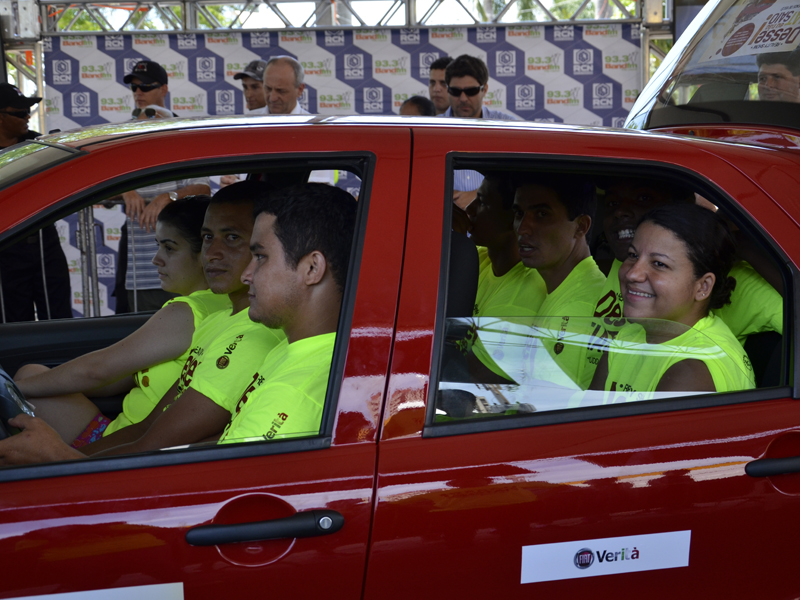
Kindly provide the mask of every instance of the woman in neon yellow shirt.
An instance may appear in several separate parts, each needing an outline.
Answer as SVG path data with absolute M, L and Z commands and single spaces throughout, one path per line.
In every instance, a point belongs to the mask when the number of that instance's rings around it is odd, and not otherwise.
M 722 320 L 712 312 L 728 303 L 737 281 L 728 275 L 735 256 L 733 239 L 727 226 L 721 218 L 704 208 L 694 205 L 672 205 L 659 208 L 645 215 L 637 227 L 626 258 L 619 270 L 620 290 L 623 296 L 623 316 L 629 321 L 610 343 L 595 373 L 591 389 L 606 390 L 605 403 L 655 398 L 654 392 L 720 392 L 754 388 L 753 370 L 741 345 Z M 657 319 L 674 322 L 680 326 L 645 321 L 641 319 Z
M 158 268 L 162 289 L 181 295 L 169 301 L 135 332 L 113 345 L 77 358 L 52 369 L 39 365 L 24 365 L 15 376 L 16 384 L 35 407 L 35 412 L 57 430 L 65 442 L 81 446 L 96 440 L 104 434 L 145 418 L 177 378 L 188 353 L 195 328 L 208 315 L 231 305 L 227 295 L 214 295 L 208 288 L 201 260 L 202 239 L 201 229 L 209 199 L 206 195 L 176 200 L 168 205 L 159 213 L 155 235 L 159 248 L 153 262 Z M 113 423 L 103 416 L 88 396 L 102 397 L 126 393 L 122 413 Z

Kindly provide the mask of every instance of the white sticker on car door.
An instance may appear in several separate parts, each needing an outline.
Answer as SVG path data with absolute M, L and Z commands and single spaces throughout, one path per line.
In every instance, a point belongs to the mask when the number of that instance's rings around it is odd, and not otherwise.
M 25 600 L 140 600 L 144 597 L 148 600 L 184 600 L 183 582 L 175 583 L 105 589 L 97 590 L 29 596 L 24 597 Z
M 674 568 L 689 566 L 691 530 L 662 533 L 527 546 L 522 547 L 521 583 L 531 583 Z

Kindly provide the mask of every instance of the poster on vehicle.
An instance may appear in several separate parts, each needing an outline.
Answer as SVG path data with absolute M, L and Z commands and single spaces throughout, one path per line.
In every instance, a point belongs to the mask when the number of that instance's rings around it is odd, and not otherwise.
M 710 32 L 711 40 L 701 62 L 724 59 L 729 57 L 748 56 L 776 52 L 788 52 L 796 49 L 800 43 L 800 2 L 796 0 L 739 0 L 714 27 Z

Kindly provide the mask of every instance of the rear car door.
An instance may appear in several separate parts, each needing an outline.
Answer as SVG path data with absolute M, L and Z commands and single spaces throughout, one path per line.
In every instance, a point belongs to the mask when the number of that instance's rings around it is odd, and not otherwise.
M 781 386 L 705 397 L 560 410 L 489 419 L 437 421 L 435 403 L 443 334 L 447 260 L 450 232 L 449 169 L 458 168 L 502 167 L 504 162 L 520 160 L 520 169 L 547 171 L 548 165 L 569 170 L 585 160 L 595 175 L 636 165 L 699 180 L 744 205 L 743 218 L 751 220 L 791 262 L 784 265 L 787 351 L 793 346 L 795 265 L 800 259 L 797 223 L 730 163 L 739 160 L 778 160 L 731 147 L 725 160 L 713 155 L 714 145 L 685 146 L 666 138 L 615 138 L 608 132 L 595 134 L 482 130 L 433 135 L 416 131 L 407 248 L 396 339 L 380 445 L 376 507 L 366 592 L 366 598 L 446 597 L 609 597 L 642 592 L 653 598 L 726 596 L 791 598 L 797 595 L 796 577 L 784 558 L 792 555 L 797 534 L 797 474 L 754 478 L 753 465 L 764 457 L 797 456 L 800 426 L 793 362 L 786 360 Z M 788 161 L 779 163 L 782 174 L 797 172 Z M 529 401 L 535 405 L 547 398 L 533 395 Z M 457 152 L 451 166 L 444 157 Z
M 76 599 L 94 590 L 104 597 L 201 598 L 277 596 L 303 598 L 322 592 L 328 597 L 352 598 L 361 594 L 371 516 L 378 419 L 387 372 L 399 282 L 408 194 L 410 139 L 408 129 L 383 130 L 318 126 L 285 128 L 276 126 L 183 136 L 174 133 L 149 145 L 145 139 L 136 141 L 137 169 L 190 169 L 236 168 L 237 160 L 250 161 L 257 155 L 267 165 L 276 160 L 290 167 L 307 164 L 334 165 L 345 154 L 362 164 L 358 223 L 321 430 L 316 437 L 284 441 L 174 450 L 142 455 L 3 469 L 0 473 L 0 555 L 9 576 L 3 585 L 0 597 L 7 598 L 71 592 Z M 284 519 L 300 514 L 311 520 L 304 525 L 292 525 L 277 540 L 236 543 L 214 542 L 203 546 L 187 543 L 186 533 L 202 525 L 246 524 Z M 82 162 L 86 178 L 102 182 L 99 172 L 111 179 L 109 164 L 121 164 L 127 148 L 111 144 L 94 160 Z M 300 531 L 335 529 L 338 518 L 342 527 L 330 535 L 302 537 Z M 57 184 L 46 172 L 37 179 L 40 191 Z M 0 202 L 19 200 L 9 192 Z M 324 519 L 333 514 L 334 528 Z

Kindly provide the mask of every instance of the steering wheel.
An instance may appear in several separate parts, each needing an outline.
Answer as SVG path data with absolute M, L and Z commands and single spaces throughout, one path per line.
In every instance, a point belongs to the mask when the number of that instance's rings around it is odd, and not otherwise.
M 23 412 L 31 416 L 34 416 L 33 408 L 25 399 L 23 395 L 16 385 L 11 377 L 0 366 L 0 439 L 4 439 L 14 434 L 19 433 L 20 430 L 8 425 L 8 420 Z

